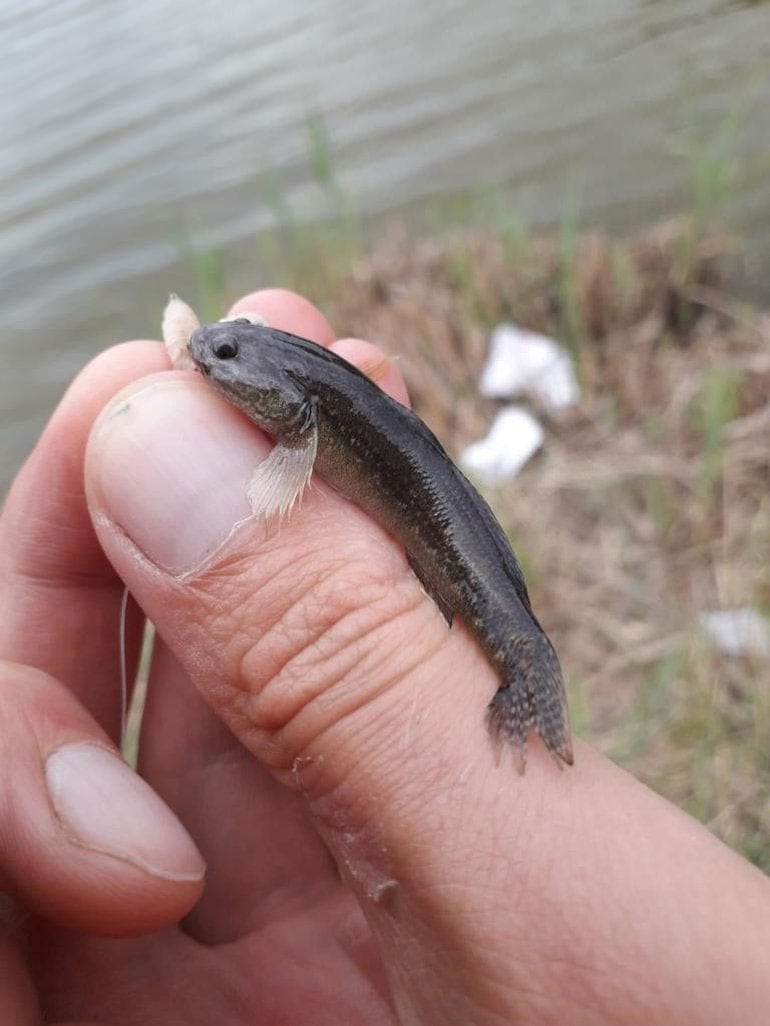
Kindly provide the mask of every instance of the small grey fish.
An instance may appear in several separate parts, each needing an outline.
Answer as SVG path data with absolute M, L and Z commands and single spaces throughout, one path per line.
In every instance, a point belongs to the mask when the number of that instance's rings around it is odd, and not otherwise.
M 226 399 L 278 441 L 270 455 L 258 466 L 248 492 L 255 513 L 267 516 L 286 513 L 305 488 L 314 469 L 333 487 L 360 506 L 403 544 L 410 566 L 447 621 L 459 615 L 499 675 L 501 683 L 487 710 L 487 724 L 494 740 L 505 736 L 514 742 L 523 768 L 527 733 L 533 728 L 556 757 L 571 765 L 573 759 L 563 678 L 554 648 L 533 613 L 522 572 L 506 536 L 486 502 L 450 459 L 435 436 L 415 414 L 394 400 L 350 363 L 316 344 L 280 330 L 238 319 L 197 328 L 190 340 L 190 356 L 205 377 Z

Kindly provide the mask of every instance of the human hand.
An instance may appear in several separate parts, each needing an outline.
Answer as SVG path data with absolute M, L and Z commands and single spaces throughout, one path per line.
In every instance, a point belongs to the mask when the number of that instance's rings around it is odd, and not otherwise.
M 318 481 L 279 531 L 251 521 L 230 532 L 248 511 L 243 485 L 269 443 L 193 375 L 170 373 L 159 344 L 133 343 L 109 351 L 87 368 L 68 394 L 9 497 L 0 528 L 0 655 L 9 661 L 0 671 L 0 730 L 4 785 L 0 792 L 0 883 L 34 914 L 0 946 L 0 1021 L 23 1024 L 45 1021 L 291 1024 L 693 1023 L 766 1021 L 769 882 L 693 822 L 586 747 L 577 745 L 575 768 L 561 772 L 534 740 L 524 778 L 504 756 L 498 765 L 484 727 L 484 709 L 498 682 L 460 624 L 450 630 L 413 577 L 398 546 L 364 514 Z M 139 772 L 192 834 L 208 868 L 202 896 L 200 857 L 184 831 L 152 793 L 108 754 L 119 727 L 116 642 L 123 579 L 159 631 L 141 743 Z M 234 309 L 262 312 L 270 323 L 334 347 L 404 400 L 404 385 L 393 365 L 362 341 L 336 342 L 321 314 L 294 295 L 271 291 L 245 298 Z M 89 432 L 86 484 L 96 540 L 83 491 L 82 467 Z M 129 648 L 136 653 L 139 617 L 130 617 Z

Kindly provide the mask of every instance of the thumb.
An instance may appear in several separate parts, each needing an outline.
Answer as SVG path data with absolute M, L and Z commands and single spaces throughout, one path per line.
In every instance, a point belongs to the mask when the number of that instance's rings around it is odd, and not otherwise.
M 136 383 L 108 406 L 91 434 L 86 464 L 86 485 L 93 518 L 103 548 L 184 669 L 237 736 L 286 783 L 304 793 L 321 832 L 388 948 L 386 960 L 404 961 L 404 976 L 423 981 L 433 969 L 444 993 L 468 992 L 483 975 L 465 955 L 487 944 L 474 913 L 480 898 L 487 907 L 493 884 L 511 901 L 510 863 L 479 846 L 479 837 L 505 838 L 515 832 L 517 802 L 522 795 L 535 810 L 542 799 L 542 780 L 564 786 L 565 778 L 542 750 L 532 753 L 526 788 L 518 787 L 512 759 L 497 762 L 484 725 L 485 708 L 497 685 L 494 673 L 458 623 L 451 631 L 408 567 L 402 550 L 376 523 L 321 482 L 315 482 L 299 508 L 280 526 L 247 521 L 246 487 L 252 471 L 269 450 L 270 442 L 196 377 L 165 374 Z M 417 937 L 424 972 L 414 971 L 416 954 L 389 921 L 395 907 L 401 928 Z M 458 887 L 447 887 L 448 856 Z
M 138 776 L 125 764 L 108 738 L 68 691 L 46 673 L 4 661 L 0 665 L 0 756 L 3 784 L 0 790 L 0 886 L 13 892 L 26 905 L 46 919 L 90 933 L 120 936 L 149 932 L 180 919 L 195 902 L 202 885 L 203 863 L 189 836 L 173 814 Z
M 318 751 L 331 772 L 346 775 L 348 761 L 360 767 L 361 749 L 378 747 L 397 776 L 406 750 L 426 771 L 442 757 L 454 761 L 473 756 L 494 768 L 496 755 L 483 726 L 486 704 L 496 687 L 495 674 L 458 624 L 451 630 L 410 569 L 400 546 L 357 507 L 317 480 L 287 521 L 267 524 L 250 518 L 246 492 L 251 474 L 272 446 L 265 436 L 213 393 L 199 378 L 165 373 L 131 385 L 104 411 L 91 434 L 86 463 L 86 484 L 91 513 L 103 547 L 132 592 L 197 685 L 242 741 L 275 771 L 296 783 L 297 761 Z

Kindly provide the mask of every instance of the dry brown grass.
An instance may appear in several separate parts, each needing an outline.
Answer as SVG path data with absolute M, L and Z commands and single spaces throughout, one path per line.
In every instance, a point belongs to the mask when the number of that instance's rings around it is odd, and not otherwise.
M 580 238 L 569 255 L 555 242 L 535 241 L 514 251 L 490 235 L 415 243 L 397 231 L 357 266 L 336 294 L 331 313 L 337 331 L 372 339 L 400 357 L 417 409 L 454 453 L 485 432 L 495 407 L 478 396 L 477 383 L 490 325 L 506 318 L 564 340 L 573 351 L 583 389 L 581 404 L 560 420 L 548 419 L 545 449 L 514 482 L 489 495 L 524 564 L 537 610 L 558 648 L 569 682 L 574 722 L 578 732 L 705 823 L 763 868 L 770 868 L 770 663 L 722 657 L 705 641 L 696 624 L 701 611 L 747 605 L 770 611 L 770 323 L 729 299 L 720 280 L 725 248 L 716 240 L 696 240 L 686 222 L 671 222 L 635 242 L 619 243 L 597 236 Z

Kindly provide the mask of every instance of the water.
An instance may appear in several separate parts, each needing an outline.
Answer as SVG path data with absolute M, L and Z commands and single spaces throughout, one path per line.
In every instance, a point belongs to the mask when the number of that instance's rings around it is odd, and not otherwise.
M 689 204 L 688 162 L 671 155 L 695 127 L 703 133 L 727 121 L 739 126 L 731 147 L 751 173 L 729 203 L 730 222 L 747 237 L 757 279 L 770 270 L 770 174 L 761 174 L 770 132 L 770 4 L 688 0 L 597 0 L 581 5 L 561 0 L 431 0 L 376 3 L 174 0 L 126 4 L 87 0 L 23 4 L 0 0 L 0 139 L 0 307 L 2 370 L 0 378 L 0 490 L 8 482 L 67 382 L 91 355 L 115 340 L 144 333 L 158 320 L 166 295 L 190 280 L 181 257 L 185 244 L 229 245 L 273 224 L 268 197 L 279 182 L 287 203 L 303 218 L 320 212 L 320 193 L 308 169 L 307 117 L 321 113 L 333 142 L 334 169 L 343 191 L 363 214 L 399 208 L 426 194 L 505 185 L 529 222 L 558 222 L 568 195 L 579 197 L 583 221 L 626 227 Z

